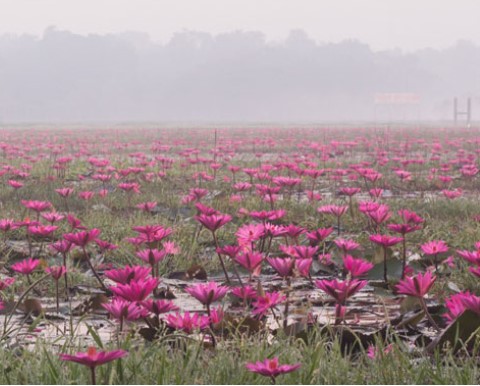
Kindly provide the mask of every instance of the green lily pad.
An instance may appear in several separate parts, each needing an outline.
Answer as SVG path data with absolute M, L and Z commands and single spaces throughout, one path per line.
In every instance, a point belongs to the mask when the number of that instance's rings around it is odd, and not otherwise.
M 399 280 L 402 275 L 402 261 L 395 259 L 387 260 L 387 273 L 388 277 Z M 366 277 L 367 280 L 383 280 L 384 276 L 384 263 L 382 262 L 375 265 L 368 273 Z
M 437 348 L 441 348 L 448 342 L 451 348 L 452 346 L 454 351 L 459 350 L 465 343 L 468 346 L 473 346 L 473 341 L 472 337 L 475 333 L 478 334 L 480 330 L 480 316 L 471 310 L 466 310 L 437 337 L 427 348 L 427 352 L 432 352 Z

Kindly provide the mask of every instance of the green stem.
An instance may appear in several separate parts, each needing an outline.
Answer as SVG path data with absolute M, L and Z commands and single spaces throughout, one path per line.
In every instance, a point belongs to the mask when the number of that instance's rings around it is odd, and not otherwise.
M 438 331 L 440 331 L 440 329 L 438 325 L 434 320 L 430 314 L 424 298 L 422 297 L 421 296 L 420 301 L 421 305 L 424 311 L 427 318 L 434 328 Z
M 68 274 L 67 269 L 67 263 L 66 259 L 67 259 L 66 253 L 64 253 L 63 256 L 63 265 L 65 268 L 64 280 L 65 284 L 65 292 L 66 300 L 69 301 L 68 281 L 67 274 Z
M 59 281 L 57 280 L 55 280 L 56 296 L 56 310 L 58 314 L 59 312 Z
M 91 383 L 92 385 L 96 385 L 96 378 L 95 371 L 95 367 L 90 367 L 91 373 Z
M 388 283 L 387 274 L 387 248 L 385 247 L 383 247 L 384 251 L 384 281 L 386 285 Z
M 290 295 L 291 287 L 291 278 L 289 277 L 288 276 L 287 280 L 286 299 L 284 311 L 284 315 L 283 326 L 284 330 L 286 329 L 288 324 L 289 306 Z
M 217 252 L 221 265 L 223 271 L 228 284 L 230 284 L 230 279 L 227 272 L 226 268 L 220 253 Z M 216 248 L 217 249 L 219 249 L 218 239 L 217 238 L 215 232 L 212 232 Z
M 94 275 L 100 284 L 104 291 L 106 291 L 108 294 L 108 290 L 107 288 L 101 279 L 93 266 L 87 253 L 85 247 L 81 248 L 83 249 L 84 256 L 90 269 L 91 269 Z
M 12 309 L 8 315 L 9 316 L 5 318 L 4 333 L 5 335 L 6 333 L 7 326 L 13 316 L 13 315 L 20 304 L 29 292 L 38 284 L 46 278 L 50 276 L 50 274 L 46 274 L 36 281 L 31 284 L 19 298 Z

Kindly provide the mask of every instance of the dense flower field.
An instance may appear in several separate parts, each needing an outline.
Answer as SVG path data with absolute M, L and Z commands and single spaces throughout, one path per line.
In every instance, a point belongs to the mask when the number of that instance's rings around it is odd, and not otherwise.
M 0 275 L 1 383 L 408 383 L 479 383 L 478 358 L 480 318 L 480 235 L 479 174 L 480 134 L 477 129 L 321 127 L 315 128 L 226 128 L 11 129 L 0 132 L 0 221 L 2 260 Z

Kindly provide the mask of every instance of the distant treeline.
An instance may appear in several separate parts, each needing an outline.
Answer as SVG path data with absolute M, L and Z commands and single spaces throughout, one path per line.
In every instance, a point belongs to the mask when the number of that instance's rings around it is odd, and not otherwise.
M 427 49 L 407 54 L 398 50 L 374 52 L 367 45 L 357 41 L 345 41 L 338 43 L 316 43 L 301 30 L 292 31 L 286 40 L 274 43 L 268 42 L 262 33 L 241 31 L 213 36 L 207 33 L 186 31 L 177 34 L 166 44 L 153 43 L 146 34 L 131 32 L 112 35 L 95 35 L 83 36 L 49 27 L 42 37 L 0 35 L 0 120 L 5 122 L 46 121 L 254 121 L 295 121 L 421 119 L 449 119 L 452 115 L 452 98 L 459 95 L 461 108 L 466 96 L 473 96 L 474 118 L 480 94 L 480 47 L 465 41 L 443 50 Z M 421 102 L 419 106 L 374 106 L 373 94 L 383 92 L 411 92 L 420 94 Z

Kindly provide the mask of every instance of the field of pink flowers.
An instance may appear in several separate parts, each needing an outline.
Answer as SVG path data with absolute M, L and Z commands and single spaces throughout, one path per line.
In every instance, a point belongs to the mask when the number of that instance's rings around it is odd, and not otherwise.
M 354 127 L 258 128 L 3 129 L 0 133 L 0 269 L 0 383 L 140 383 L 415 383 L 479 383 L 480 293 L 480 229 L 479 178 L 480 130 L 433 127 L 381 128 Z

